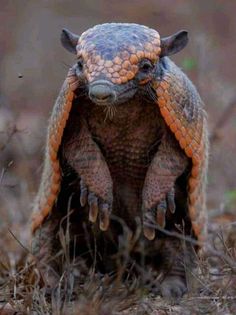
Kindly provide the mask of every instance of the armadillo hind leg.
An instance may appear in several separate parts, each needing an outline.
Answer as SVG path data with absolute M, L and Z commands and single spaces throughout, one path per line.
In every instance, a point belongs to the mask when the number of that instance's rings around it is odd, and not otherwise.
M 57 255 L 61 248 L 57 233 L 55 232 L 56 220 L 59 224 L 58 218 L 56 218 L 53 212 L 50 217 L 41 225 L 41 227 L 36 230 L 33 236 L 31 247 L 32 253 L 34 257 L 41 276 L 45 285 L 50 288 L 54 288 L 57 284 L 60 278 L 59 273 L 60 275 L 61 255 L 60 257 Z
M 161 282 L 160 291 L 161 295 L 165 298 L 181 298 L 187 290 L 187 286 L 188 282 L 187 275 L 189 275 L 194 265 L 193 260 L 193 250 L 191 245 L 179 239 L 175 238 L 167 238 L 163 239 L 163 243 L 160 249 L 160 255 L 162 258 L 162 264 L 160 267 L 163 274 L 163 281 Z

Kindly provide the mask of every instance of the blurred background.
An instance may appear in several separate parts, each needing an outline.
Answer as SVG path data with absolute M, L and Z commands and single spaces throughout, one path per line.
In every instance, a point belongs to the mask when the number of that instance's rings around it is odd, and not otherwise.
M 4 235 L 0 242 L 0 251 L 3 244 L 13 251 L 12 238 L 8 232 L 9 228 L 18 239 L 27 245 L 31 207 L 40 179 L 45 139 L 49 116 L 55 100 L 68 69 L 74 62 L 74 57 L 62 48 L 59 40 L 61 29 L 65 27 L 79 34 L 95 24 L 107 22 L 133 22 L 147 25 L 158 30 L 161 36 L 167 36 L 181 29 L 189 30 L 190 43 L 183 51 L 172 58 L 187 74 L 196 85 L 205 103 L 208 114 L 211 143 L 208 185 L 208 206 L 211 223 L 228 224 L 236 219 L 236 92 L 235 88 L 236 78 L 235 56 L 236 52 L 236 1 L 198 0 L 132 0 L 128 1 L 102 0 L 70 1 L 50 0 L 1 0 L 0 19 L 1 23 L 0 42 L 0 208 L 0 235 Z

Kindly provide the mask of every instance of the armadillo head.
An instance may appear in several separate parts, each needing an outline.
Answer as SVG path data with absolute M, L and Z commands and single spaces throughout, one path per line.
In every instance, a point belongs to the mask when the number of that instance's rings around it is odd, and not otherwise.
M 152 29 L 142 25 L 122 23 L 110 23 L 96 26 L 86 31 L 80 37 L 64 29 L 61 36 L 61 40 L 64 47 L 77 55 L 77 64 L 73 66 L 73 73 L 77 78 L 80 86 L 84 86 L 89 97 L 95 104 L 100 105 L 121 104 L 133 97 L 140 90 L 150 96 L 150 83 L 158 77 L 158 66 L 160 58 L 173 54 L 181 50 L 186 45 L 188 40 L 186 31 L 181 31 L 169 37 L 161 39 L 158 32 Z

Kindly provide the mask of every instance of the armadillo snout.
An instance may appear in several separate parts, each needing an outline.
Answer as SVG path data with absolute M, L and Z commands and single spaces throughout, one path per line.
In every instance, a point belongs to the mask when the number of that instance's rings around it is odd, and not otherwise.
M 89 97 L 91 100 L 99 105 L 107 104 L 112 103 L 116 100 L 116 93 L 114 90 L 113 86 L 108 82 L 104 80 L 99 80 L 90 85 L 89 90 Z

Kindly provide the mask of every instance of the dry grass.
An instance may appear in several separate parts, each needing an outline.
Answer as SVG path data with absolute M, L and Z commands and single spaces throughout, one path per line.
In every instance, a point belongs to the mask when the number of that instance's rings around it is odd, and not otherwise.
M 132 278 L 120 281 L 120 274 L 101 277 L 91 269 L 83 273 L 79 272 L 86 268 L 81 261 L 70 261 L 65 244 L 63 254 L 67 263 L 63 274 L 56 289 L 50 294 L 43 285 L 43 281 L 28 249 L 18 242 L 12 232 L 8 232 L 8 244 L 15 247 L 16 252 L 12 255 L 3 245 L 0 260 L 0 302 L 2 306 L 1 314 L 33 314 L 78 315 L 135 314 L 139 315 L 150 314 L 154 315 L 163 314 L 236 314 L 236 222 L 222 228 L 214 224 L 209 225 L 210 238 L 205 250 L 198 259 L 196 268 L 190 278 L 189 284 L 190 292 L 178 301 L 167 301 L 149 291 L 142 283 L 142 279 Z M 6 231 L 1 237 L 1 246 L 6 237 Z M 4 313 L 4 308 L 9 310 Z

